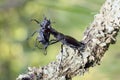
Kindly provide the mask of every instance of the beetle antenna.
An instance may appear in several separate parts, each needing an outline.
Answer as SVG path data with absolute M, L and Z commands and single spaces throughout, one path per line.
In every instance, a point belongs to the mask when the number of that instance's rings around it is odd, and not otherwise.
M 47 20 L 46 16 L 44 16 L 44 20 Z
M 35 19 L 31 19 L 31 21 L 35 21 L 38 25 L 40 22 L 39 21 Z

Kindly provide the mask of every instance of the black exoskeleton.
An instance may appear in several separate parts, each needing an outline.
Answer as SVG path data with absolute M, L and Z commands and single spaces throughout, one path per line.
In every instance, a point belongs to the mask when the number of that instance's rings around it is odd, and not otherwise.
M 51 33 L 56 39 L 56 41 L 51 44 L 53 44 L 59 42 L 61 42 L 64 46 L 64 44 L 69 46 L 69 47 L 83 51 L 83 50 L 85 46 L 86 45 L 82 42 L 77 41 L 76 39 L 70 36 L 66 35 L 63 34 L 57 31 L 51 27 L 52 28 L 49 28 L 50 35 Z
M 36 33 L 38 33 L 38 35 L 35 42 L 35 46 L 39 48 L 39 49 L 43 49 L 39 47 L 37 43 L 37 42 L 41 43 L 44 47 L 43 50 L 44 48 L 45 53 L 44 53 L 46 56 L 47 52 L 46 50 L 49 45 L 54 44 L 58 42 L 61 42 L 63 46 L 64 45 L 67 45 L 72 48 L 77 49 L 82 51 L 83 50 L 85 46 L 84 43 L 78 41 L 74 38 L 70 36 L 66 35 L 63 34 L 57 31 L 51 27 L 51 21 L 49 20 L 45 17 L 43 21 L 41 23 L 35 19 L 32 19 L 32 21 L 34 21 L 38 24 L 40 25 L 40 29 L 35 31 L 32 35 L 32 36 Z M 50 35 L 52 35 L 56 38 L 51 40 L 50 40 Z
M 39 42 L 40 43 L 45 47 L 43 48 L 45 52 L 44 51 L 45 56 L 47 53 L 46 48 L 47 50 L 48 45 L 53 44 L 51 43 L 55 41 L 53 40 L 49 40 L 50 38 L 50 32 L 48 31 L 51 26 L 51 24 L 50 20 L 49 20 L 45 17 L 43 21 L 43 22 L 40 23 L 40 22 L 35 19 L 30 20 L 32 21 L 36 21 L 35 22 L 40 25 L 40 29 L 35 31 L 31 36 L 32 36 L 36 33 L 38 33 L 38 35 L 35 42 L 35 47 L 40 48 L 38 49 L 43 49 L 38 46 L 39 44 L 36 43 Z

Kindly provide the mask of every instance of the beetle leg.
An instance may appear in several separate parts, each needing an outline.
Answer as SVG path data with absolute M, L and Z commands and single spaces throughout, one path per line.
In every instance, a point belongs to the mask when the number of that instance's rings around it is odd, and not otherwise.
M 51 39 L 53 40 L 49 40 L 51 41 L 49 42 L 56 41 L 56 39 Z
M 44 48 L 40 48 L 37 43 L 37 37 L 34 44 L 34 47 L 37 47 L 38 49 L 42 49 Z
M 37 34 L 38 30 L 35 31 L 31 34 L 33 35 L 31 35 L 26 39 L 28 40 L 35 35 L 36 32 Z
M 44 46 L 44 55 L 47 55 L 47 48 L 49 45 L 49 43 L 46 43 Z
M 63 44 L 61 44 L 61 53 L 63 53 Z
M 53 39 L 48 42 L 50 42 L 49 45 L 55 44 L 56 43 L 62 40 L 63 39 L 57 40 Z M 52 41 L 53 41 L 53 42 L 52 43 Z
M 31 19 L 31 21 L 35 21 L 38 25 L 40 22 L 39 21 L 35 19 Z
M 61 57 L 59 65 L 59 68 L 63 68 L 61 64 L 63 55 L 63 44 L 61 44 Z
M 31 37 L 35 35 L 36 32 L 37 34 L 38 30 L 37 30 L 33 32 L 31 36 Z
M 55 44 L 56 43 L 60 41 L 58 40 L 53 39 L 49 41 L 49 45 Z

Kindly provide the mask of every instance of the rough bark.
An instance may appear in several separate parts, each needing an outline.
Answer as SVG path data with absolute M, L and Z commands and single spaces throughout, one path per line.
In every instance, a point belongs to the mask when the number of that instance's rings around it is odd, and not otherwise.
M 26 74 L 22 74 L 18 76 L 17 80 L 71 80 L 72 78 L 73 77 L 77 75 L 81 75 L 85 73 L 89 68 L 101 63 L 100 62 L 101 58 L 103 57 L 105 53 L 108 49 L 110 45 L 110 44 L 114 44 L 116 41 L 116 37 L 120 28 L 120 0 L 106 0 L 106 1 L 102 7 L 99 13 L 94 16 L 94 20 L 91 24 L 90 27 L 87 28 L 84 34 L 84 36 L 82 40 L 82 42 L 84 42 L 86 47 L 84 51 L 80 51 L 73 49 L 68 46 L 64 45 L 63 48 L 63 52 L 60 52 L 57 57 L 57 60 L 52 62 L 45 66 L 37 68 L 33 67 L 33 68 L 28 67 L 28 71 Z

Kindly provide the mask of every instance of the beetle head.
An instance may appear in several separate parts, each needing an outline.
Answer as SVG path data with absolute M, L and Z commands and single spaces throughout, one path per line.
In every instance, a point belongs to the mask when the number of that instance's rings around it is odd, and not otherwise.
M 45 17 L 43 21 L 44 22 L 41 22 L 40 26 L 44 28 L 48 28 L 51 24 L 51 21 Z

